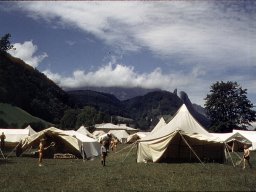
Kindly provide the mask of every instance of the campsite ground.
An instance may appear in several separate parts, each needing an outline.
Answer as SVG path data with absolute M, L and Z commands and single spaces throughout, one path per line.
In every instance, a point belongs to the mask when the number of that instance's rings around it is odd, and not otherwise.
M 44 159 L 44 167 L 38 167 L 37 158 L 27 157 L 9 157 L 6 161 L 0 157 L 0 184 L 1 192 L 14 191 L 106 191 L 256 191 L 256 186 L 255 180 L 256 178 L 256 152 L 252 152 L 252 156 L 251 161 L 255 168 L 251 170 L 248 168 L 242 171 L 242 167 L 233 167 L 231 162 L 226 164 L 208 163 L 204 166 L 199 163 L 173 163 L 169 164 L 165 163 L 158 164 L 148 163 L 136 163 L 136 150 L 135 148 L 129 152 L 131 148 L 129 147 L 118 153 L 110 153 L 107 159 L 107 167 L 102 167 L 100 163 L 100 158 L 98 157 L 93 160 L 83 162 L 81 159 L 64 160 L 58 159 Z M 128 145 L 119 145 L 119 149 Z M 234 162 L 239 159 L 234 155 Z

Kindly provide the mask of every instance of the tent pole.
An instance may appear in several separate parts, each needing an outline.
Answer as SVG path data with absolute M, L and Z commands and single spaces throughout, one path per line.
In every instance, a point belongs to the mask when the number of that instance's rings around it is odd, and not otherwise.
M 125 149 L 130 147 L 136 144 L 137 142 L 138 141 L 135 142 L 131 144 L 130 144 L 122 149 L 114 153 L 118 153 L 124 150 Z
M 6 159 L 1 149 L 0 147 L 1 156 L 2 154 L 3 159 Z
M 6 159 L 11 155 L 20 143 L 19 142 L 7 156 Z
M 228 152 L 230 158 L 233 165 L 233 167 L 235 167 L 232 157 L 226 144 L 225 142 L 225 147 L 227 152 Z
M 122 163 L 123 163 L 130 153 L 131 151 L 134 147 L 137 142 L 136 141 L 129 151 L 126 156 L 123 160 Z
M 181 137 L 185 143 L 187 146 L 188 144 L 188 146 L 190 149 L 194 154 L 203 166 L 205 167 L 205 165 L 197 155 L 190 145 L 188 143 L 180 132 L 178 133 L 182 136 Z

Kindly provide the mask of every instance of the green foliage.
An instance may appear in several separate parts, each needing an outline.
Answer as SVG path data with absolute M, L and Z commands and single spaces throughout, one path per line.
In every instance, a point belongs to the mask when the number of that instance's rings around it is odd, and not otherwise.
M 21 60 L 13 57 L 8 54 L 0 54 L 0 102 L 4 103 L 8 103 L 19 107 L 33 115 L 41 118 L 47 121 L 57 124 L 62 116 L 63 116 L 64 112 L 68 107 L 68 95 L 60 88 L 43 74 L 37 70 L 26 64 Z
M 28 125 L 35 124 L 35 125 L 33 128 L 40 130 L 41 128 L 50 126 L 51 124 L 39 118 L 35 117 L 23 110 L 17 107 L 13 106 L 9 104 L 4 103 L 0 103 L 0 119 L 2 119 L 4 121 L 1 127 L 1 123 L 0 122 L 0 127 L 22 128 L 28 127 L 24 125 Z
M 3 53 L 4 53 L 9 50 L 14 48 L 15 47 L 11 44 L 9 38 L 10 40 L 11 34 L 8 33 L 4 35 L 0 40 L 0 52 Z
M 99 111 L 93 107 L 89 106 L 86 106 L 82 109 L 70 109 L 66 110 L 60 122 L 60 127 L 63 129 L 77 129 L 81 126 L 83 125 L 93 130 L 94 128 L 93 126 L 98 123 L 107 122 L 109 122 L 110 119 L 108 115 L 100 111 Z
M 66 129 L 75 128 L 76 126 L 77 117 L 80 112 L 80 110 L 70 109 L 69 109 L 64 112 L 64 116 L 62 118 L 60 122 L 60 128 L 64 129 L 64 130 Z
M 251 122 L 256 120 L 256 112 L 252 110 L 254 105 L 247 99 L 246 93 L 247 95 L 247 90 L 242 88 L 237 82 L 233 82 L 229 81 L 225 83 L 226 82 L 217 82 L 211 86 L 210 94 L 207 94 L 206 99 L 205 108 L 209 117 L 212 121 L 212 125 L 211 129 L 216 132 L 231 132 L 235 128 L 244 129 L 246 125 L 250 125 L 250 121 Z
M 125 111 L 121 101 L 119 100 L 114 96 L 110 94 L 98 92 L 87 90 L 81 90 L 76 91 L 69 91 L 68 93 L 70 97 L 70 102 L 77 107 L 82 108 L 85 106 L 89 106 L 93 107 L 97 110 L 107 114 L 112 115 L 129 116 L 129 114 Z
M 0 127 L 3 128 L 8 128 L 9 126 L 9 124 L 4 120 L 0 118 Z
M 47 128 L 49 126 L 47 125 L 41 121 L 37 121 L 35 122 L 28 122 L 30 123 L 25 122 L 22 126 L 22 128 L 25 128 L 30 125 L 36 132 L 38 132 Z
M 82 110 L 81 111 L 77 117 L 76 126 L 76 128 L 78 128 L 83 125 L 87 127 L 91 127 L 100 122 L 104 122 L 106 115 L 105 114 L 101 112 L 96 110 L 95 108 L 88 106 L 87 106 Z

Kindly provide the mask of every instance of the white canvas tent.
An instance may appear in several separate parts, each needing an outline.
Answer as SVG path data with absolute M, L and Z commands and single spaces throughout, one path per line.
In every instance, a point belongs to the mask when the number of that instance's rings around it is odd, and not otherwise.
M 29 135 L 32 135 L 36 133 L 36 131 L 29 125 L 24 129 L 28 129 L 29 131 Z
M 112 130 L 108 132 L 108 133 L 112 135 L 116 138 L 117 138 L 120 143 L 126 143 L 127 141 L 127 139 L 129 135 L 125 130 Z
M 132 128 L 125 125 L 127 124 L 121 124 L 117 125 L 110 123 L 102 123 L 104 124 L 95 125 L 96 131 L 105 131 L 103 132 L 107 133 L 111 130 L 124 130 L 128 132 L 129 133 L 133 133 L 138 132 L 138 129 Z
M 121 130 L 125 130 L 128 134 L 132 134 L 138 132 L 139 130 L 128 126 L 125 124 L 119 124 L 117 125 Z
M 11 148 L 16 146 L 21 140 L 29 135 L 29 130 L 27 129 L 0 129 L 0 134 L 4 133 L 6 137 L 5 142 L 5 146 L 7 147 L 11 147 Z
M 97 131 L 105 131 L 103 132 L 107 133 L 111 130 L 120 130 L 120 128 L 118 126 L 111 123 L 102 123 L 104 124 L 96 125 L 95 127 Z
M 252 131 L 240 130 L 233 130 L 233 133 L 238 133 L 240 134 L 251 142 L 252 146 L 248 149 L 252 150 L 256 150 L 256 131 Z
M 185 105 L 183 104 L 178 111 L 171 121 L 165 126 L 151 134 L 145 137 L 138 141 L 137 162 L 142 162 L 149 161 L 153 162 L 172 161 L 194 161 L 198 159 L 204 160 L 213 161 L 223 162 L 225 158 L 224 148 L 225 144 L 217 138 L 213 136 L 202 127 L 194 118 L 190 113 Z
M 82 134 L 95 139 L 96 137 L 87 130 L 86 127 L 82 126 L 76 131 Z
M 82 149 L 86 156 L 86 158 L 90 158 L 94 156 L 99 156 L 100 154 L 100 143 L 95 139 L 82 134 L 78 132 L 73 130 L 69 130 L 64 132 L 78 139 L 80 148 L 80 152 Z
M 238 132 L 236 133 L 232 132 L 234 133 L 212 133 L 213 136 L 218 138 L 222 141 L 226 143 L 229 150 L 233 152 L 242 151 L 243 151 L 244 147 L 245 144 L 249 146 L 253 145 L 252 144 L 252 142 L 245 137 L 239 133 Z
M 45 146 L 49 146 L 51 144 L 50 143 L 54 142 L 55 144 L 53 148 L 51 146 L 50 151 L 51 155 L 53 155 L 53 153 L 69 153 L 74 155 L 77 157 L 82 157 L 81 150 L 81 145 L 83 142 L 82 137 L 76 135 L 80 133 L 75 134 L 75 138 L 71 133 L 69 134 L 66 132 L 62 130 L 58 129 L 54 127 L 50 127 L 50 128 L 43 130 L 25 138 L 21 140 L 18 146 L 16 151 L 16 155 L 19 156 L 25 151 L 30 148 L 38 148 L 39 143 L 41 139 L 45 139 Z
M 131 143 L 136 142 L 136 141 L 145 137 L 149 134 L 151 133 L 149 132 L 139 132 L 132 134 L 128 136 L 127 141 L 127 143 Z
M 166 125 L 166 123 L 163 117 L 161 117 L 159 121 L 152 131 L 150 132 L 153 133 L 157 131 Z
M 104 131 L 94 131 L 93 134 L 94 137 L 98 139 L 100 136 L 106 134 Z

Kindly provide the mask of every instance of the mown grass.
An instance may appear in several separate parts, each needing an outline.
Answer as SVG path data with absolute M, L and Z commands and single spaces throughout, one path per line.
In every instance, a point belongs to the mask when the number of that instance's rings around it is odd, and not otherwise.
M 184 163 L 180 164 L 176 163 L 169 164 L 165 163 L 157 164 L 159 163 L 136 163 L 136 151 L 135 147 L 129 154 L 129 148 L 118 153 L 109 153 L 106 167 L 101 166 L 99 156 L 95 160 L 85 161 L 78 159 L 69 160 L 53 159 L 44 159 L 44 167 L 38 167 L 37 158 L 25 157 L 10 157 L 6 160 L 0 159 L 0 192 L 11 191 L 88 191 L 256 191 L 256 168 L 242 170 L 242 167 L 233 167 L 231 163 L 224 164 L 210 163 L 203 165 L 199 163 Z M 251 160 L 252 164 L 256 166 L 256 153 L 253 151 Z M 237 161 L 236 156 L 234 156 L 234 161 Z M 119 146 L 118 148 L 126 146 L 127 145 Z

